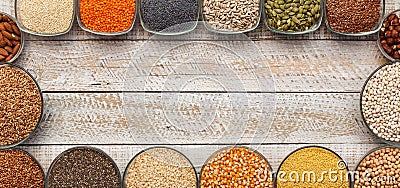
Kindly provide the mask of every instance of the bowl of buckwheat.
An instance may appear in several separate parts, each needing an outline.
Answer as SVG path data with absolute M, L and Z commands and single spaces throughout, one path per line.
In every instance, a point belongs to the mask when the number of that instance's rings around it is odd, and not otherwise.
M 361 109 L 362 119 L 370 131 L 380 139 L 389 144 L 393 145 L 400 146 L 400 62 L 391 62 L 381 66 L 370 75 L 363 87 L 361 94 Z

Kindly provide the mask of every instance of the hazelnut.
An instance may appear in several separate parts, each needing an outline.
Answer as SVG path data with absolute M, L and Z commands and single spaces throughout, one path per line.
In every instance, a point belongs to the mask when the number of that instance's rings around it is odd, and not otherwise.
M 383 45 L 387 44 L 387 41 L 386 40 L 382 40 L 381 39 L 380 44 Z
M 400 32 L 400 25 L 398 26 L 396 26 L 395 29 L 396 31 Z
M 396 26 L 400 25 L 399 24 L 399 19 L 400 18 L 396 17 L 391 21 L 391 25 Z
M 384 21 L 383 23 L 383 27 L 386 28 L 389 26 L 389 22 L 388 21 Z
M 385 37 L 391 37 L 391 30 L 390 32 L 389 30 L 385 32 Z
M 395 51 L 393 55 L 393 58 L 396 59 L 400 59 L 400 55 L 398 51 Z
M 392 31 L 392 29 L 393 31 L 395 27 L 391 25 L 388 27 L 388 30 Z
M 393 45 L 395 42 L 394 38 L 387 38 L 387 44 L 389 45 Z
M 391 21 L 396 17 L 398 17 L 394 14 L 391 14 L 389 15 L 387 20 L 390 21 Z
M 394 30 L 392 30 L 392 34 L 390 35 L 394 38 L 397 38 L 399 35 L 398 31 Z

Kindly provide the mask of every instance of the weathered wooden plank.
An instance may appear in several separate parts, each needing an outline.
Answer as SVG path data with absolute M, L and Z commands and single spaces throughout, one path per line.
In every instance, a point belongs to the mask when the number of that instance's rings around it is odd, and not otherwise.
M 314 39 L 321 40 L 319 39 L 342 40 L 375 40 L 377 35 L 373 35 L 361 37 L 346 37 L 335 34 L 329 31 L 323 23 L 320 29 L 313 33 L 302 35 L 291 36 L 274 34 L 267 29 L 263 24 L 263 22 L 261 22 L 259 27 L 254 31 L 246 34 L 253 40 L 290 39 Z M 93 34 L 86 32 L 79 28 L 78 24 L 75 22 L 73 29 L 67 35 L 55 37 L 38 37 L 30 35 L 27 38 L 27 40 L 108 40 L 112 39 L 125 40 L 123 39 L 138 40 L 149 39 L 152 35 L 142 29 L 138 20 L 136 20 L 135 26 L 132 32 L 131 32 L 126 35 L 115 37 L 111 37 L 97 36 Z M 0 5 L 0 11 L 3 11 L 7 13 L 14 13 L 14 5 L 13 7 L 14 0 L 3 0 Z M 208 35 L 196 33 L 196 34 L 191 33 L 187 39 L 194 40 L 194 39 L 211 40 L 215 40 L 219 38 L 214 35 Z M 400 8 L 400 3 L 395 0 L 386 0 L 386 12 L 388 12 Z
M 236 56 L 217 52 L 220 49 L 207 43 L 193 42 L 198 48 L 185 48 L 178 51 L 183 54 L 192 50 L 205 51 L 199 55 L 182 58 L 178 61 L 169 59 L 171 64 L 146 61 L 150 57 L 157 60 L 162 51 L 153 54 L 154 49 L 148 49 L 148 54 L 136 54 L 138 50 L 145 51 L 140 47 L 146 42 L 122 41 L 45 41 L 27 42 L 25 50 L 16 63 L 36 73 L 40 85 L 44 91 L 181 91 L 182 88 L 177 87 L 196 78 L 212 79 L 221 83 L 226 91 L 271 91 L 272 86 L 267 84 L 274 78 L 277 92 L 359 92 L 370 73 L 380 65 L 387 62 L 373 41 L 265 41 L 255 42 L 256 46 L 266 59 L 254 59 L 248 63 L 238 64 L 235 60 Z M 211 42 L 220 45 L 233 46 L 238 49 L 247 48 L 250 42 L 223 42 Z M 210 84 L 201 83 L 204 87 L 193 88 L 193 90 L 216 91 L 222 90 Z M 162 41 L 156 41 L 152 46 L 169 46 L 165 43 L 175 44 L 174 42 Z M 242 54 L 252 57 L 253 51 L 243 50 Z M 199 58 L 198 62 L 191 58 Z M 267 70 L 269 65 L 271 71 Z M 182 63 L 178 67 L 177 63 Z M 129 82 L 129 86 L 124 85 Z M 178 83 L 174 85 L 170 83 Z
M 377 144 L 318 144 L 319 146 L 323 146 L 333 150 L 339 154 L 348 164 L 350 169 L 353 170 L 364 155 L 370 150 L 381 145 Z M 310 146 L 305 144 L 276 144 L 274 145 L 245 145 L 255 149 L 256 149 L 265 156 L 270 163 L 274 171 L 276 171 L 280 164 L 289 153 L 301 147 Z M 198 173 L 200 173 L 201 167 L 208 158 L 211 155 L 218 150 L 227 146 L 225 145 L 170 145 L 167 146 L 179 150 L 189 158 L 195 166 Z M 133 156 L 142 150 L 153 146 L 116 145 L 95 145 L 94 147 L 100 148 L 113 158 L 117 164 L 122 174 Z M 26 150 L 32 154 L 39 162 L 42 165 L 46 172 L 53 160 L 62 152 L 70 148 L 75 147 L 75 145 L 65 145 L 61 146 L 55 145 L 40 145 L 36 146 L 24 146 L 19 148 Z
M 376 138 L 372 136 L 362 122 L 359 110 L 359 94 L 276 94 L 275 114 L 272 106 L 273 98 L 268 94 L 240 94 L 226 93 L 222 94 L 190 93 L 131 93 L 127 94 L 119 93 L 45 93 L 45 115 L 39 129 L 27 143 L 32 144 L 171 144 L 221 144 L 244 143 L 344 143 L 372 143 Z M 274 113 L 274 122 L 270 124 L 271 117 Z

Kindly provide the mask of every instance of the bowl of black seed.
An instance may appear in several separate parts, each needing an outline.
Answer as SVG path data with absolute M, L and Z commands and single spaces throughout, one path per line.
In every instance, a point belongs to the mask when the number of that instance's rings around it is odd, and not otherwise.
M 147 31 L 154 34 L 165 35 L 175 35 L 184 34 L 189 32 L 195 29 L 197 25 L 199 16 L 199 6 L 197 0 L 139 0 L 138 2 L 140 21 L 143 28 Z
M 105 153 L 103 151 L 96 148 L 88 147 L 76 147 L 65 151 L 55 158 L 49 169 L 46 180 L 46 187 L 49 188 L 78 187 L 88 187 L 121 188 L 121 175 L 117 166 L 113 160 Z
M 400 62 L 390 62 L 380 67 L 371 74 L 364 85 L 361 95 L 361 105 L 362 118 L 370 131 L 385 142 L 392 145 L 400 146 Z

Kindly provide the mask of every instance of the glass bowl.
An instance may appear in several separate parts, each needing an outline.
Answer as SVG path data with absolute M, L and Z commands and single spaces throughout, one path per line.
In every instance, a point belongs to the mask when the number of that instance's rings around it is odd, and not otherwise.
M 140 18 L 140 22 L 143 29 L 148 32 L 153 34 L 170 36 L 171 35 L 180 35 L 188 33 L 192 31 L 197 27 L 198 23 L 199 16 L 200 10 L 200 5 L 198 1 L 197 2 L 197 7 L 198 5 L 197 12 L 197 16 L 195 20 L 196 21 L 187 22 L 185 23 L 172 26 L 161 31 L 157 31 L 150 29 L 150 28 L 143 18 L 143 12 L 141 9 L 141 4 L 143 0 L 137 0 L 137 11 Z M 183 28 L 185 29 L 180 29 Z
M 377 44 L 378 42 L 378 47 L 383 55 L 388 59 L 393 62 L 396 61 L 400 61 L 400 59 L 395 59 L 387 53 L 386 52 L 382 46 L 381 43 L 380 33 L 378 31 L 378 37 Z M 383 26 L 383 21 L 384 23 L 391 14 L 395 14 L 400 17 L 400 9 L 397 10 L 393 11 L 388 14 L 383 18 L 382 23 L 379 28 L 382 28 Z M 399 36 L 400 38 L 400 35 Z
M 246 146 L 227 146 L 216 151 L 206 160 L 201 169 L 200 175 L 199 187 L 201 187 L 201 181 L 203 173 L 203 172 L 205 169 L 205 168 L 210 161 L 220 154 L 229 150 L 237 148 L 238 149 L 244 149 L 254 153 L 259 156 L 263 160 L 266 162 L 267 166 L 266 168 L 268 169 L 271 176 L 267 178 L 272 178 L 271 181 L 271 188 L 274 187 L 273 169 L 266 157 L 256 150 Z
M 268 24 L 268 15 L 267 15 L 265 6 L 263 6 L 263 18 L 265 26 L 272 32 L 279 34 L 290 35 L 298 35 L 310 33 L 315 31 L 319 29 L 322 23 L 322 21 L 324 17 L 324 1 L 326 0 L 321 0 L 320 3 L 320 16 L 319 18 L 313 26 L 307 30 L 298 32 L 291 32 L 279 30 L 274 28 Z
M 86 146 L 78 146 L 66 150 L 64 151 L 55 158 L 52 162 L 47 172 L 47 175 L 45 181 L 45 186 L 46 188 L 50 187 L 49 184 L 49 178 L 54 167 L 57 164 L 61 157 L 62 157 L 70 152 L 74 151 L 75 150 L 84 149 L 93 151 L 99 154 L 104 156 L 108 161 L 110 161 L 113 167 L 117 172 L 118 178 L 119 178 L 119 182 L 122 188 L 121 175 L 119 169 L 117 165 L 113 159 L 107 154 L 102 150 L 97 148 Z
M 44 104 L 43 95 L 41 90 L 35 78 L 27 71 L 21 67 L 13 64 L 5 63 L 0 63 L 0 67 L 3 66 L 7 66 L 18 69 L 22 71 L 30 77 L 35 84 L 37 88 L 40 95 L 41 101 L 41 112 L 35 127 L 34 128 L 29 134 L 28 136 L 18 142 L 8 145 L 0 145 L 0 149 L 7 149 L 12 148 L 21 144 L 33 136 L 40 124 L 43 118 L 44 110 Z
M 2 12 L 0 12 L 0 15 L 6 15 L 8 17 L 17 25 L 18 29 L 20 29 L 21 32 L 20 39 L 21 37 L 20 42 L 20 47 L 18 51 L 10 61 L 4 62 L 0 62 L 1 63 L 12 63 L 19 57 L 23 50 L 24 46 L 24 34 L 16 19 L 10 15 L 6 13 Z
M 385 149 L 400 149 L 400 148 L 391 146 L 380 146 L 382 147 L 378 147 L 371 150 L 367 152 L 368 153 L 363 156 L 363 157 L 358 163 L 355 168 L 353 172 L 353 177 L 352 177 L 354 181 L 353 183 L 353 187 L 355 186 L 355 182 L 358 175 L 362 176 L 362 174 L 358 174 L 357 168 L 358 170 L 358 168 L 364 160 L 366 158 L 372 154 L 373 153 L 380 150 Z M 359 176 L 358 178 L 360 178 Z
M 201 10 L 200 10 L 202 17 L 203 22 L 204 20 L 204 25 L 206 28 L 208 30 L 215 33 L 222 34 L 235 34 L 244 33 L 252 31 L 257 28 L 260 22 L 261 18 L 261 16 L 264 4 L 264 0 L 260 0 L 259 3 L 260 3 L 259 10 L 259 14 L 257 19 L 257 23 L 255 23 L 253 27 L 249 29 L 243 30 L 233 31 L 227 30 L 223 30 L 217 29 L 212 27 L 205 18 L 204 11 L 203 13 L 204 9 L 203 5 L 204 1 L 205 0 L 201 0 L 201 6 L 200 4 Z
M 367 32 L 353 33 L 341 32 L 333 29 L 330 25 L 328 19 L 327 11 L 325 11 L 327 17 L 326 20 L 326 26 L 328 29 L 329 30 L 334 33 L 347 36 L 363 36 L 372 34 L 378 32 L 381 27 L 383 18 L 385 13 L 385 0 L 382 0 L 380 1 L 381 3 L 380 18 L 377 24 L 372 30 Z M 327 9 L 327 6 L 325 1 L 325 9 Z
M 369 76 L 365 82 L 363 86 L 361 91 L 362 91 L 360 95 L 360 106 L 361 116 L 364 123 L 372 135 L 373 134 L 377 138 L 383 142 L 390 145 L 396 146 L 400 146 L 400 142 L 394 142 L 389 140 L 383 139 L 385 138 L 380 137 L 376 134 L 373 131 L 370 127 L 366 120 L 366 119 L 364 115 L 362 102 L 363 98 L 363 95 L 367 86 L 367 85 L 374 75 L 379 71 L 386 66 L 391 65 L 396 63 L 400 63 L 400 62 L 389 62 L 379 67 L 373 72 Z
M 23 32 L 38 36 L 43 36 L 47 37 L 63 35 L 66 34 L 72 29 L 76 12 L 75 7 L 76 1 L 74 0 L 72 10 L 73 8 L 73 12 L 69 26 L 65 31 L 57 33 L 50 34 L 46 33 L 42 33 L 30 30 L 23 25 L 20 19 L 20 15 L 19 2 L 22 0 L 15 0 L 14 6 L 15 8 L 15 15 L 17 22 L 18 26 Z M 42 7 L 45 8 L 47 7 Z
M 80 4 L 81 0 L 75 0 L 77 1 L 75 10 L 78 24 L 82 30 L 83 30 L 90 33 L 103 36 L 114 36 L 123 35 L 129 33 L 134 27 L 135 21 L 138 14 L 137 13 L 138 7 L 137 2 L 138 0 L 135 1 L 136 5 L 135 6 L 135 10 L 134 17 L 133 17 L 131 25 L 127 30 L 118 32 L 104 32 L 92 30 L 88 28 L 81 22 L 80 13 Z
M 278 186 L 278 178 L 280 175 L 280 171 L 282 166 L 288 158 L 297 152 L 304 149 L 312 148 L 316 148 L 320 149 L 325 150 L 333 154 L 338 157 L 339 160 L 337 164 L 338 166 L 338 168 L 343 168 L 340 170 L 342 170 L 346 169 L 348 173 L 346 175 L 348 179 L 349 183 L 349 188 L 350 188 L 352 183 L 351 178 L 351 174 L 349 173 L 350 171 L 346 162 L 344 162 L 343 158 L 338 154 L 332 150 L 321 146 L 307 146 L 299 148 L 287 155 L 279 166 L 275 176 L 275 182 L 274 180 L 275 186 L 277 188 Z M 317 174 L 316 177 L 317 181 L 318 179 L 318 182 L 321 177 L 317 176 L 320 174 Z M 300 172 L 292 171 L 298 173 Z M 302 174 L 306 172 L 305 170 Z M 289 177 L 290 175 L 292 173 L 289 173 Z M 311 171 L 306 171 L 309 172 L 313 172 Z M 311 178 L 311 174 L 309 177 Z M 288 174 L 287 172 L 286 174 Z M 337 172 L 336 174 L 338 174 Z
M 128 187 L 127 186 L 126 181 L 128 177 L 128 173 L 131 166 L 136 159 L 137 157 L 146 152 L 155 149 L 165 149 L 170 150 L 177 153 L 178 154 L 185 158 L 188 163 L 192 168 L 195 173 L 196 173 L 196 170 L 193 164 L 186 155 L 185 155 L 181 152 L 175 149 L 167 147 L 155 146 L 157 147 L 151 147 L 143 150 L 136 154 L 129 162 L 125 170 L 123 177 L 123 183 L 122 183 L 124 188 Z M 199 183 L 199 180 L 197 174 L 196 175 L 196 187 Z

